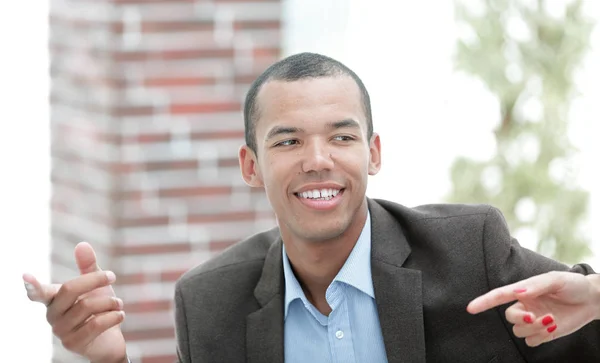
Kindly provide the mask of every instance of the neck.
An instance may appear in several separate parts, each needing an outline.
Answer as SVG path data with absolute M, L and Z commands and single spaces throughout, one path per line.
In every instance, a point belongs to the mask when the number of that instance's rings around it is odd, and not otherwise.
M 366 202 L 361 206 L 349 228 L 339 236 L 330 240 L 317 242 L 313 241 L 304 241 L 294 236 L 286 236 L 282 233 L 285 244 L 286 252 L 295 275 L 304 291 L 307 298 L 318 310 L 327 315 L 331 310 L 325 299 L 325 294 L 327 289 L 344 264 L 359 238 L 366 221 L 368 208 Z

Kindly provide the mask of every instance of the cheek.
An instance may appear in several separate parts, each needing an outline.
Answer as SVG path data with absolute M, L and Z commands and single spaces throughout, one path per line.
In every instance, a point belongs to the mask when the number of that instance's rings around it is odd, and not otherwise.
M 265 170 L 263 176 L 263 183 L 265 187 L 267 193 L 270 195 L 278 194 L 285 191 L 285 189 L 288 184 L 288 180 L 291 175 L 293 171 L 284 163 L 280 163 L 276 161 L 271 161 L 268 165 L 268 170 Z
M 363 149 L 358 149 L 356 150 L 346 150 L 343 152 L 337 153 L 334 160 L 337 165 L 341 166 L 345 169 L 352 172 L 354 174 L 359 173 L 363 173 L 369 170 L 370 162 L 370 154 L 365 152 Z

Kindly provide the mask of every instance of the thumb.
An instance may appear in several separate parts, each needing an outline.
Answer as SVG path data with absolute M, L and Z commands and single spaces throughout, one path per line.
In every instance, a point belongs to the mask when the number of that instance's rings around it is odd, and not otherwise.
M 92 247 L 89 243 L 85 242 L 80 242 L 75 248 L 74 252 L 77 265 L 82 275 L 85 274 L 101 270 L 97 263 L 96 255 Z

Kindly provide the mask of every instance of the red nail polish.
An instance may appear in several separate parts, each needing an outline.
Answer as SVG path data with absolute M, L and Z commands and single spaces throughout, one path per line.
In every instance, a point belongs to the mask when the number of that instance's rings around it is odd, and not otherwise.
M 522 289 L 518 289 L 512 290 L 516 293 L 523 293 L 527 291 L 528 290 L 523 288 Z
M 533 321 L 530 315 L 525 315 L 523 319 L 524 321 L 525 322 L 529 324 L 533 323 Z
M 543 318 L 542 323 L 545 326 L 550 324 L 553 323 L 554 320 L 553 319 L 551 316 L 547 316 Z
M 552 333 L 553 332 L 557 329 L 557 325 L 554 325 L 548 328 L 547 329 L 548 333 Z

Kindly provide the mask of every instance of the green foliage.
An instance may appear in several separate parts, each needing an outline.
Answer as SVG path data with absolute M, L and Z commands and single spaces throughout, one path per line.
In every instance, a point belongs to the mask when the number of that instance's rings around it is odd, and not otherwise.
M 576 94 L 573 80 L 574 72 L 585 54 L 593 25 L 583 14 L 581 1 L 572 1 L 566 7 L 564 18 L 548 14 L 545 1 L 501 0 L 481 0 L 484 10 L 475 14 L 459 1 L 455 6 L 457 22 L 465 29 L 469 30 L 473 37 L 457 41 L 455 63 L 457 69 L 481 80 L 499 101 L 499 124 L 495 130 L 496 154 L 489 160 L 481 162 L 460 157 L 453 165 L 451 175 L 453 186 L 447 201 L 465 203 L 489 203 L 499 208 L 505 215 L 511 231 L 527 227 L 538 235 L 538 252 L 566 263 L 578 262 L 591 253 L 587 240 L 580 234 L 579 227 L 587 212 L 588 194 L 574 185 L 572 172 L 568 168 L 570 159 L 576 153 L 567 136 L 569 102 Z M 524 218 L 522 214 L 529 214 L 532 218 Z M 519 214 L 518 210 L 530 210 Z

